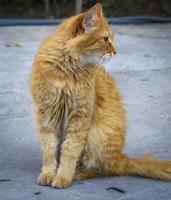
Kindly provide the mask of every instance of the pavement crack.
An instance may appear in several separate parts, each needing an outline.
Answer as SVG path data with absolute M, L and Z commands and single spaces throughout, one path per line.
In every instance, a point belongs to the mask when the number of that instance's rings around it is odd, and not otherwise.
M 35 195 L 39 195 L 43 193 L 41 192 L 34 192 Z
M 0 179 L 0 182 L 6 182 L 13 181 L 11 179 Z

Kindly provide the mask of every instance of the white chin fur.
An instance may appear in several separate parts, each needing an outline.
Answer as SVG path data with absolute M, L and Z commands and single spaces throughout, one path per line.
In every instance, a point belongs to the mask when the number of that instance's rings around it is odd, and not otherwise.
M 103 64 L 110 60 L 111 56 L 107 55 L 101 56 L 93 55 L 89 55 L 87 56 L 81 56 L 79 60 L 81 61 L 79 62 L 83 65 L 92 64 Z
M 90 55 L 86 56 L 81 56 L 80 58 L 80 62 L 82 65 L 93 64 L 100 64 L 101 62 L 100 63 L 101 60 L 99 56 L 93 55 Z

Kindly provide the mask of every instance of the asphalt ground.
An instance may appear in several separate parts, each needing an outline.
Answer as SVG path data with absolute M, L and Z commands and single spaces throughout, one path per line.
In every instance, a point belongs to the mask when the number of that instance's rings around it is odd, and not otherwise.
M 0 200 L 65 200 L 105 200 L 109 199 L 124 200 L 158 200 L 162 199 L 167 200 L 171 200 L 171 183 L 167 182 L 139 177 L 105 177 L 82 181 L 74 182 L 71 188 L 61 190 L 39 186 L 36 181 L 38 175 L 41 167 L 41 156 L 35 128 L 33 109 L 29 86 L 29 80 L 31 68 L 35 53 L 41 40 L 47 35 L 55 29 L 55 26 L 21 26 L 16 27 L 0 27 Z M 151 24 L 149 25 L 130 25 L 114 26 L 116 41 L 118 48 L 118 53 L 107 65 L 108 70 L 117 81 L 121 91 L 124 101 L 124 105 L 127 111 L 127 127 L 126 142 L 124 152 L 132 156 L 136 156 L 149 153 L 160 159 L 171 159 L 171 56 L 171 24 Z M 115 190 L 105 190 L 110 187 L 116 187 L 125 191 L 123 193 Z

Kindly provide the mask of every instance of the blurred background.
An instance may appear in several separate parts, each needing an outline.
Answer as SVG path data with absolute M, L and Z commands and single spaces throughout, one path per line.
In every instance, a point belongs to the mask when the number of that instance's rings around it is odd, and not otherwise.
M 103 0 L 99 1 L 95 0 L 0 0 L 0 18 L 51 18 L 49 19 L 57 18 L 64 18 L 75 14 L 85 10 L 94 4 L 98 2 L 102 3 L 105 11 L 105 16 L 109 17 L 116 16 L 132 16 L 143 15 L 168 17 L 171 16 L 171 0 Z

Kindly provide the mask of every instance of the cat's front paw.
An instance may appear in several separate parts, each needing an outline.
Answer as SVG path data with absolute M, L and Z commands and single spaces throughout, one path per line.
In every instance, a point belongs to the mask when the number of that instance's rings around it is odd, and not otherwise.
M 55 188 L 60 188 L 58 189 L 65 188 L 66 188 L 70 186 L 72 182 L 72 180 L 69 180 L 67 177 L 56 175 L 53 179 L 51 186 Z
M 38 181 L 37 179 L 38 184 L 43 185 L 51 185 L 52 181 L 56 174 L 55 172 L 42 172 L 39 174 Z

